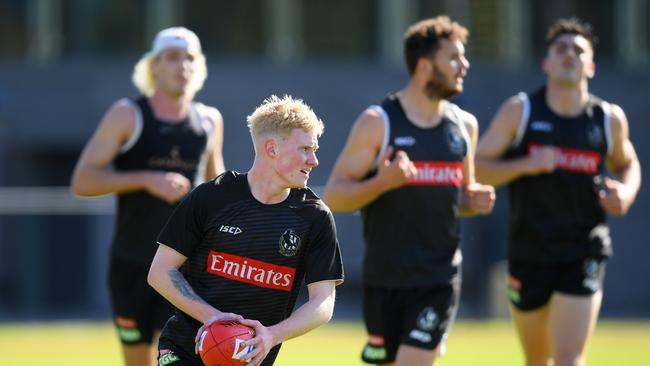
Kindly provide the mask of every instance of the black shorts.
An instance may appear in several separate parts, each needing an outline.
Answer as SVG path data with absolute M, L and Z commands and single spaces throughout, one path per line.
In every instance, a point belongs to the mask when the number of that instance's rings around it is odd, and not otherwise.
M 553 292 L 571 295 L 584 296 L 589 296 L 599 291 L 602 287 L 605 274 L 605 258 L 588 258 L 565 263 L 543 264 L 521 261 L 509 261 L 509 275 L 507 279 L 507 290 L 510 301 L 518 310 L 533 310 L 544 306 L 550 299 Z
M 203 366 L 203 363 L 198 356 L 194 355 L 189 355 L 185 352 L 178 348 L 164 344 L 162 341 L 159 346 L 158 359 L 158 366 Z
M 124 344 L 132 344 L 151 343 L 155 332 L 159 332 L 163 327 L 165 323 L 174 313 L 174 307 L 152 288 L 147 284 L 147 277 L 149 266 L 112 258 L 109 269 L 109 289 L 114 321 L 120 340 Z
M 362 360 L 367 363 L 380 364 L 394 362 L 400 343 L 428 350 L 433 350 L 441 344 L 441 352 L 448 331 L 455 316 L 458 305 L 460 292 L 460 279 L 451 283 L 431 287 L 400 289 L 393 289 L 364 285 L 363 300 L 363 313 L 368 336 L 368 341 L 362 352 Z

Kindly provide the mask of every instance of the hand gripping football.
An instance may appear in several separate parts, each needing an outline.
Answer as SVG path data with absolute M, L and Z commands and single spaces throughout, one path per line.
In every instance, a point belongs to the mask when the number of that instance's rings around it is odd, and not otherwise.
M 220 320 L 212 323 L 209 327 L 204 330 L 199 339 L 198 344 L 199 355 L 205 366 L 242 366 L 247 364 L 245 356 L 252 351 L 253 346 L 242 346 L 243 342 L 255 337 L 255 332 L 253 328 L 242 324 L 235 320 Z

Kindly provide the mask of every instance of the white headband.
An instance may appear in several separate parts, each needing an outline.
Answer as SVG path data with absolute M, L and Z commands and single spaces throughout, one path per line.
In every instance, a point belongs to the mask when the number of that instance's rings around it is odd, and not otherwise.
M 195 33 L 184 27 L 172 27 L 163 30 L 158 33 L 154 39 L 151 52 L 156 55 L 162 51 L 169 48 L 181 48 L 190 53 L 197 54 L 201 54 L 201 47 L 200 42 Z

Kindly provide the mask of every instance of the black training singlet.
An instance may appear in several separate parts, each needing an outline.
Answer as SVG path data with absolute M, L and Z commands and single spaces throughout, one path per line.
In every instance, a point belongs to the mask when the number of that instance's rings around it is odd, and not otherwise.
M 439 124 L 432 128 L 419 128 L 408 119 L 397 97 L 392 94 L 382 102 L 381 106 L 372 106 L 384 116 L 384 144 L 406 152 L 417 168 L 417 177 L 406 185 L 387 192 L 362 209 L 363 232 L 366 246 L 363 268 L 364 282 L 371 285 L 393 288 L 427 286 L 448 282 L 457 275 L 461 260 L 459 248 L 459 223 L 457 217 L 459 200 L 463 179 L 463 161 L 471 147 L 463 121 L 459 118 L 460 108 L 448 102 L 445 113 Z
M 239 314 L 248 319 L 259 320 L 265 327 L 277 324 L 291 315 L 303 278 L 307 284 L 325 280 L 343 280 L 343 269 L 333 216 L 327 207 L 310 189 L 292 189 L 287 199 L 278 204 L 262 204 L 253 197 L 245 174 L 226 172 L 214 180 L 198 186 L 176 209 L 157 240 L 186 256 L 187 260 L 181 268 L 181 272 L 196 294 L 220 311 Z M 164 327 L 161 337 L 161 345 L 179 347 L 189 354 L 194 354 L 194 340 L 200 323 L 178 309 Z M 279 350 L 279 345 L 271 350 L 262 365 L 271 365 Z
M 188 178 L 193 185 L 204 180 L 207 157 L 206 148 L 212 126 L 208 120 L 199 118 L 195 105 L 191 106 L 189 116 L 182 122 L 173 124 L 158 120 L 154 115 L 147 99 L 143 97 L 133 102 L 137 114 L 137 126 L 131 139 L 124 146 L 123 151 L 114 161 L 115 171 L 133 171 L 142 170 L 176 172 Z M 118 195 L 116 226 L 112 249 L 112 257 L 146 265 L 150 264 L 157 249 L 156 238 L 175 207 L 143 190 Z
M 511 213 L 509 243 L 509 259 L 548 263 L 580 259 L 589 256 L 607 256 L 611 254 L 610 236 L 605 213 L 599 204 L 598 193 L 602 183 L 605 158 L 611 145 L 609 123 L 609 105 L 591 94 L 585 111 L 578 117 L 560 117 L 550 110 L 546 102 L 546 89 L 543 87 L 530 95 L 518 94 L 524 103 L 524 110 L 520 127 L 513 145 L 507 153 L 506 158 L 522 157 L 545 144 L 559 148 L 561 157 L 553 173 L 525 176 L 512 182 L 509 186 Z

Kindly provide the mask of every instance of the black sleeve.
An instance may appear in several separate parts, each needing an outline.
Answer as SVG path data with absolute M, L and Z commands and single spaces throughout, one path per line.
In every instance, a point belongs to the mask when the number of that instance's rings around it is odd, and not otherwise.
M 205 207 L 201 198 L 207 185 L 203 184 L 192 190 L 190 194 L 184 198 L 181 202 L 175 209 L 160 233 L 157 240 L 158 244 L 163 244 L 172 248 L 188 258 L 195 248 L 202 242 L 203 236 L 203 230 L 206 214 Z
M 343 280 L 344 276 L 342 260 L 339 245 L 336 234 L 336 229 L 334 219 L 329 210 L 324 212 L 321 221 L 314 226 L 315 231 L 306 260 L 305 283 L 308 284 L 324 280 Z

